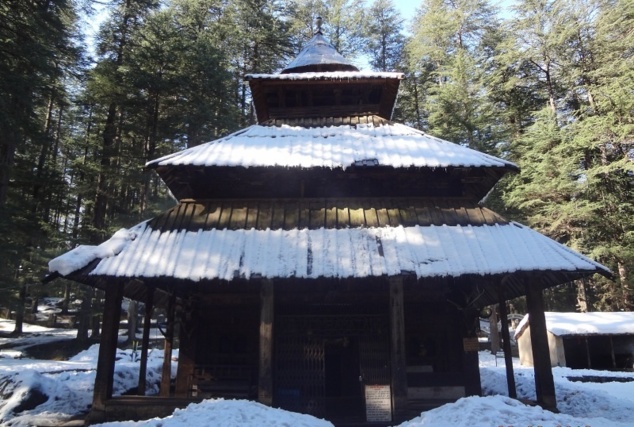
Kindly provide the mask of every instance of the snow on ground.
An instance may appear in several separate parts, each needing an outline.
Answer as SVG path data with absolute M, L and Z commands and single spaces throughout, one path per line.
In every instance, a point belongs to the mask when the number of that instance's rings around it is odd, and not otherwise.
M 173 415 L 162 419 L 157 418 L 139 422 L 115 422 L 99 424 L 100 427 L 176 427 L 209 426 L 236 427 L 253 426 L 264 427 L 271 426 L 304 427 L 333 427 L 332 423 L 309 415 L 296 413 L 269 407 L 256 402 L 239 400 L 209 399 L 200 403 L 190 404 L 187 408 L 175 411 Z
M 634 426 L 634 373 L 590 370 L 575 370 L 563 367 L 554 367 L 552 371 L 555 384 L 558 408 L 561 413 L 556 416 L 561 418 L 556 425 L 572 425 L 598 427 L 603 426 Z M 498 357 L 497 359 L 488 352 L 480 352 L 480 369 L 483 394 L 487 396 L 508 396 L 504 360 Z M 519 365 L 519 359 L 513 358 L 514 374 L 518 399 L 536 400 L 533 368 Z M 581 377 L 583 376 L 605 377 L 609 379 L 618 378 L 627 382 L 609 381 L 604 383 L 571 381 L 567 377 Z M 546 426 L 552 424 L 537 418 L 531 423 L 525 423 L 526 417 L 530 413 L 522 414 L 522 418 L 508 425 L 533 425 L 538 424 Z M 564 415 L 572 416 L 576 418 L 574 422 L 566 421 Z M 501 421 L 499 425 L 507 425 Z M 537 408 L 526 408 L 532 410 Z
M 11 333 L 14 329 L 15 325 L 14 321 L 5 319 L 0 319 L 0 358 L 9 357 L 15 358 L 21 356 L 23 350 L 33 345 L 45 344 L 51 342 L 62 341 L 65 339 L 74 339 L 78 331 L 71 329 L 57 329 L 24 323 L 23 329 L 26 334 L 17 341 L 12 338 L 2 337 L 1 335 L 5 335 Z M 11 349 L 4 349 L 3 347 L 11 343 Z
M 552 368 L 554 377 L 560 414 L 555 414 L 507 397 L 504 361 L 486 352 L 480 352 L 480 368 L 484 397 L 468 397 L 424 413 L 408 422 L 402 423 L 400 427 L 453 426 L 459 427 L 558 426 L 622 427 L 634 425 L 634 373 Z M 68 339 L 74 332 L 25 325 L 26 336 L 16 339 L 0 339 L 0 425 L 16 427 L 50 424 L 55 421 L 65 421 L 85 414 L 91 402 L 98 350 L 97 344 L 67 361 L 38 360 L 25 358 L 21 350 L 1 349 L 9 343 L 14 349 L 53 339 Z M 235 400 L 211 399 L 179 410 L 169 417 L 138 422 L 107 423 L 100 427 L 178 427 L 200 425 L 239 426 L 289 426 L 312 427 L 330 426 L 330 422 L 305 415 L 267 407 L 254 402 Z M 135 387 L 138 381 L 138 354 L 130 350 L 119 350 L 116 367 L 114 393 L 119 395 Z M 535 399 L 533 369 L 519 366 L 519 359 L 513 359 L 518 398 L 530 400 Z M 148 362 L 148 381 L 149 393 L 157 393 L 163 358 L 162 350 L 152 350 Z M 604 383 L 571 381 L 568 377 L 607 377 Z M 0 319 L 0 331 L 9 332 L 13 329 L 12 322 Z M 177 366 L 172 363 L 173 375 Z
M 16 339 L 0 338 L 0 426 L 30 426 L 48 424 L 51 420 L 64 421 L 86 412 L 91 404 L 99 345 L 94 345 L 66 361 L 32 359 L 24 357 L 24 351 L 33 345 L 46 343 L 56 340 L 64 340 L 76 337 L 76 330 L 53 329 L 24 323 L 24 336 Z M 130 350 L 118 350 L 113 389 L 114 395 L 120 395 L 138 386 L 139 352 Z M 157 394 L 163 361 L 163 350 L 150 350 L 148 356 L 147 385 L 149 394 Z M 0 319 L 0 332 L 11 332 L 15 326 L 13 321 Z M 173 376 L 176 372 L 176 364 L 172 363 Z M 1 348 L 8 345 L 13 348 Z M 174 357 L 179 354 L 175 350 Z

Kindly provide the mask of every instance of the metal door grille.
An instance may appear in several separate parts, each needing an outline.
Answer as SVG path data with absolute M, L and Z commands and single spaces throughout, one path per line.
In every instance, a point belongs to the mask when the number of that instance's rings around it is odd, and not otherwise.
M 326 416 L 325 387 L 325 345 L 328 340 L 354 338 L 359 342 L 359 369 L 366 384 L 390 384 L 388 335 L 387 330 L 387 320 L 384 316 L 368 315 L 295 315 L 293 316 L 277 316 L 275 323 L 275 381 L 274 404 L 284 409 L 310 414 L 321 417 Z

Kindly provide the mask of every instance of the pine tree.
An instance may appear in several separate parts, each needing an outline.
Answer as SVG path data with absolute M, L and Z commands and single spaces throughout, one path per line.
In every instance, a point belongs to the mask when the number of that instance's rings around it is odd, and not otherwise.
M 366 14 L 366 20 L 368 23 L 365 27 L 364 31 L 367 42 L 363 50 L 370 58 L 369 62 L 373 69 L 379 71 L 396 71 L 400 66 L 402 62 L 402 54 L 405 39 L 402 33 L 403 27 L 403 20 L 396 9 L 392 0 L 374 0 Z
M 9 0 L 0 4 L 0 120 L 0 237 L 0 291 L 4 300 L 9 302 L 18 295 L 16 327 L 15 333 L 21 333 L 24 306 L 27 296 L 27 286 L 37 283 L 43 272 L 43 249 L 48 238 L 55 233 L 61 220 L 59 200 L 64 191 L 63 160 L 61 154 L 63 139 L 63 127 L 68 100 L 64 75 L 74 72 L 80 56 L 77 46 L 77 19 L 75 2 L 68 0 L 31 1 L 26 2 Z
M 428 113 L 427 124 L 428 130 L 454 142 L 466 145 L 487 152 L 495 152 L 497 133 L 495 113 L 487 91 L 487 80 L 489 76 L 486 65 L 493 53 L 485 47 L 485 35 L 498 25 L 491 8 L 486 1 L 476 0 L 466 0 L 455 2 L 440 0 L 429 0 L 424 2 L 412 27 L 412 36 L 407 45 L 409 67 L 418 78 L 423 78 L 420 88 L 424 95 L 423 109 Z
M 634 138 L 631 94 L 634 90 L 632 75 L 632 33 L 627 30 L 634 22 L 634 13 L 629 2 L 598 1 L 562 2 L 542 17 L 543 21 L 560 23 L 543 27 L 538 37 L 532 38 L 535 44 L 527 47 L 521 60 L 537 63 L 535 52 L 541 52 L 542 65 L 533 67 L 534 90 L 540 92 L 547 101 L 545 110 L 536 116 L 534 123 L 518 139 L 512 148 L 514 156 L 522 169 L 522 175 L 512 180 L 506 190 L 505 199 L 509 206 L 519 209 L 529 223 L 556 239 L 592 256 L 615 270 L 617 282 L 595 279 L 578 283 L 581 307 L 587 299 L 587 295 L 594 296 L 596 308 L 619 310 L 632 308 L 632 280 L 628 272 L 633 262 L 632 232 L 633 216 L 631 142 Z
M 107 113 L 102 134 L 102 143 L 99 155 L 100 169 L 96 184 L 96 191 L 91 222 L 92 227 L 91 240 L 94 244 L 100 242 L 106 237 L 108 203 L 112 196 L 113 188 L 112 178 L 117 176 L 116 156 L 119 148 L 118 144 L 121 140 L 122 126 L 124 122 L 122 107 L 127 95 L 127 88 L 124 84 L 124 71 L 128 61 L 131 48 L 130 40 L 135 31 L 139 29 L 144 19 L 159 3 L 155 0 L 120 0 L 112 10 L 110 17 L 101 29 L 98 47 L 100 59 L 94 71 L 94 77 L 97 81 L 96 87 L 99 91 L 95 96 L 100 97 L 99 102 L 107 106 Z

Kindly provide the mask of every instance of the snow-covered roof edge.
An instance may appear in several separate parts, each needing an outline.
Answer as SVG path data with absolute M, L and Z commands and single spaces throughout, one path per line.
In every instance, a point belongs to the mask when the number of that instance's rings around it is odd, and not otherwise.
M 117 255 L 126 247 L 128 243 L 136 238 L 138 234 L 144 227 L 148 221 L 144 221 L 129 229 L 121 228 L 109 239 L 97 246 L 89 245 L 80 245 L 69 251 L 51 260 L 48 264 L 50 273 L 57 273 L 62 276 L 66 276 L 87 266 L 94 260 L 112 257 Z
M 209 146 L 219 144 L 241 135 L 245 134 L 249 134 L 253 131 L 261 132 L 264 129 L 277 128 L 297 129 L 303 132 L 315 132 L 300 126 L 285 125 L 279 126 L 271 126 L 255 124 L 218 139 L 166 155 L 162 157 L 149 161 L 145 164 L 145 168 L 150 168 L 158 166 L 162 163 L 174 158 L 183 156 L 189 153 L 197 153 Z M 442 146 L 452 147 L 451 149 L 473 154 L 474 158 L 485 159 L 491 163 L 487 167 L 495 166 L 515 170 L 519 170 L 518 166 L 511 162 L 458 144 L 453 143 L 431 135 L 417 129 L 395 122 L 388 122 L 391 127 L 406 133 L 420 135 L 421 137 L 428 138 Z M 351 125 L 345 125 L 324 126 L 320 129 L 333 129 L 340 128 L 344 131 L 350 130 Z M 284 164 L 277 164 L 261 165 L 262 166 L 284 166 Z M 340 167 L 352 166 L 354 162 L 347 164 L 341 164 Z M 279 153 L 275 153 L 276 162 L 280 160 Z M 286 165 L 287 167 L 298 166 L 300 165 Z M 266 149 L 264 144 L 261 149 Z M 243 163 L 242 166 L 249 167 Z
M 634 312 L 592 312 L 588 313 L 566 312 L 545 312 L 546 324 L 547 331 L 556 336 L 587 335 L 613 335 L 630 334 L 634 335 Z M 530 321 L 527 313 L 517 327 L 515 334 L 516 339 L 520 337 L 528 328 Z
M 187 148 L 183 150 L 178 151 L 147 162 L 144 167 L 147 168 L 157 165 L 164 161 L 180 155 L 185 152 L 189 151 L 194 150 L 203 145 L 216 144 L 247 132 L 251 129 L 260 125 L 255 124 L 245 128 L 241 129 L 237 131 L 215 140 L 209 141 L 205 143 L 192 147 Z
M 603 271 L 606 276 L 612 276 L 613 272 L 606 267 L 590 258 L 576 251 L 565 245 L 560 243 L 555 240 L 548 237 L 536 231 L 529 227 L 511 220 L 511 224 L 529 230 L 534 233 L 540 236 L 544 239 L 555 242 L 561 250 L 566 252 L 579 258 L 580 259 L 593 265 L 599 270 Z
M 329 72 L 311 72 L 299 73 L 277 74 L 247 74 L 244 79 L 248 81 L 251 80 L 356 80 L 370 78 L 395 79 L 404 79 L 404 73 L 396 72 L 379 72 L 357 71 L 333 71 Z
M 476 153 L 480 156 L 487 158 L 490 160 L 503 163 L 507 167 L 517 170 L 519 170 L 519 168 L 516 164 L 512 162 L 468 147 L 448 141 L 438 137 L 434 136 L 423 131 L 400 123 L 392 122 L 392 126 L 405 128 L 409 131 L 412 131 L 418 133 L 422 136 L 430 138 L 437 141 L 442 144 L 450 144 L 459 146 L 466 150 Z
M 122 228 L 111 239 L 99 246 L 81 246 L 52 260 L 49 264 L 50 273 L 65 276 L 81 270 L 97 259 L 102 259 L 93 272 L 97 275 L 136 277 L 155 277 L 162 276 L 193 280 L 210 279 L 232 280 L 236 277 L 289 277 L 310 278 L 327 277 L 338 278 L 394 275 L 406 271 L 415 272 L 418 278 L 451 276 L 505 274 L 523 271 L 602 272 L 605 268 L 531 229 L 514 224 L 486 226 L 434 226 L 360 227 L 341 229 L 306 229 L 278 230 L 214 229 L 193 231 L 181 230 L 168 230 L 164 232 L 150 227 L 146 221 L 128 230 Z M 125 253 L 126 257 L 120 259 L 119 253 Z

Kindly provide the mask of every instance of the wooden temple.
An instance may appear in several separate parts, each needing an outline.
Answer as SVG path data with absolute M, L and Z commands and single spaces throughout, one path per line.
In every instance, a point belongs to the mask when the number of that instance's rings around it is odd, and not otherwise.
M 326 418 L 337 425 L 392 425 L 417 416 L 419 412 L 481 392 L 478 362 L 478 319 L 481 308 L 499 303 L 504 317 L 505 301 L 526 294 L 530 316 L 538 403 L 549 409 L 557 407 L 544 324 L 542 289 L 598 273 L 609 275 L 608 269 L 523 225 L 508 221 L 479 203 L 504 174 L 518 170 L 512 163 L 442 140 L 390 120 L 402 73 L 361 72 L 344 58 L 318 32 L 299 55 L 282 73 L 248 76 L 259 123 L 225 137 L 150 162 L 145 166 L 158 172 L 179 203 L 157 217 L 120 232 L 103 245 L 115 248 L 103 256 L 98 247 L 80 247 L 52 261 L 51 272 L 105 291 L 103 329 L 90 422 L 169 415 L 173 409 L 201 399 L 218 397 L 256 400 L 267 405 Z M 147 304 L 138 396 L 112 396 L 112 387 L 120 308 L 123 297 Z M 147 341 L 152 306 L 167 310 L 165 364 L 159 396 L 145 396 Z M 171 349 L 179 348 L 177 374 L 170 377 Z M 509 372 L 509 394 L 514 393 L 512 368 Z

